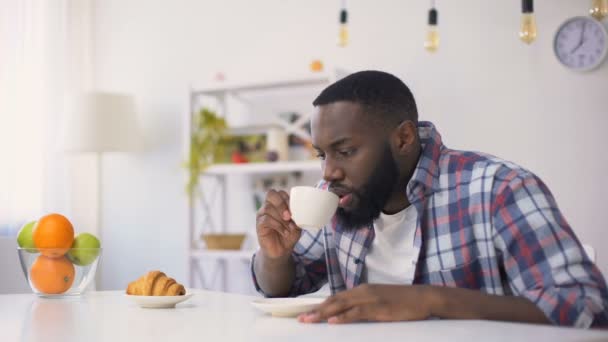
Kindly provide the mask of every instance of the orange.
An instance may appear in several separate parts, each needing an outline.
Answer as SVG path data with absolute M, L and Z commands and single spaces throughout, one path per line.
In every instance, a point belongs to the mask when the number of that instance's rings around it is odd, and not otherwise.
M 73 265 L 66 257 L 52 258 L 41 255 L 33 263 L 30 270 L 30 279 L 35 288 L 41 292 L 47 294 L 61 294 L 68 290 L 71 286 L 74 280 L 75 270 Z
M 68 219 L 62 215 L 54 213 L 41 217 L 33 231 L 33 239 L 35 247 L 40 250 L 41 254 L 50 257 L 58 257 L 62 256 L 68 251 L 72 244 L 74 239 L 74 230 L 72 225 Z

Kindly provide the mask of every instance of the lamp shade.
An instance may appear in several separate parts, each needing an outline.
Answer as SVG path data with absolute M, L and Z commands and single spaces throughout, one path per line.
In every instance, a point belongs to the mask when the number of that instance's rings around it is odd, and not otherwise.
M 133 96 L 123 94 L 100 92 L 88 92 L 75 97 L 71 107 L 67 114 L 64 127 L 64 150 L 68 152 L 111 152 L 132 151 L 138 148 L 140 137 L 138 126 Z

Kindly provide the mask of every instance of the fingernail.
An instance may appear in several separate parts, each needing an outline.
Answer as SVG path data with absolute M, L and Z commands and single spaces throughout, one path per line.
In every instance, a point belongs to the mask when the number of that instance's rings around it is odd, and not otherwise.
M 289 211 L 285 210 L 283 213 L 283 216 L 284 220 L 290 220 L 290 215 Z
M 339 322 L 338 318 L 336 316 L 332 316 L 334 317 L 330 317 L 328 320 L 329 325 L 330 324 L 334 324 Z

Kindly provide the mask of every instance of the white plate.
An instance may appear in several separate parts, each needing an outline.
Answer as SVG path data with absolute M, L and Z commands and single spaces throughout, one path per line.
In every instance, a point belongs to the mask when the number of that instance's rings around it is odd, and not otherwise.
M 295 317 L 302 313 L 310 311 L 323 302 L 326 298 L 310 297 L 299 297 L 297 298 L 262 298 L 253 300 L 251 304 L 258 309 L 271 315 L 277 317 Z
M 174 308 L 176 304 L 185 301 L 195 294 L 192 293 L 181 296 L 147 296 L 129 295 L 125 295 L 143 308 Z

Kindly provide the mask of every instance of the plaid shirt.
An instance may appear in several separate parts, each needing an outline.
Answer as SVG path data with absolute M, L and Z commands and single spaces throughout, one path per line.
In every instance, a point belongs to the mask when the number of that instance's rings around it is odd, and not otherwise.
M 546 185 L 532 173 L 516 165 L 486 154 L 451 150 L 443 145 L 440 134 L 430 122 L 419 122 L 419 135 L 424 148 L 417 167 L 405 190 L 409 201 L 417 209 L 418 221 L 413 244 L 418 253 L 414 283 L 475 289 L 489 294 L 522 296 L 537 305 L 554 324 L 583 327 L 608 325 L 608 294 L 603 276 L 585 253 L 574 233 L 560 212 L 554 199 Z M 296 267 L 296 276 L 289 295 L 295 296 L 317 291 L 328 281 L 332 293 L 352 288 L 363 282 L 362 276 L 366 255 L 375 236 L 372 223 L 355 230 L 343 230 L 334 217 L 330 224 L 317 232 L 304 231 L 292 254 Z M 255 287 L 262 293 L 251 266 Z

